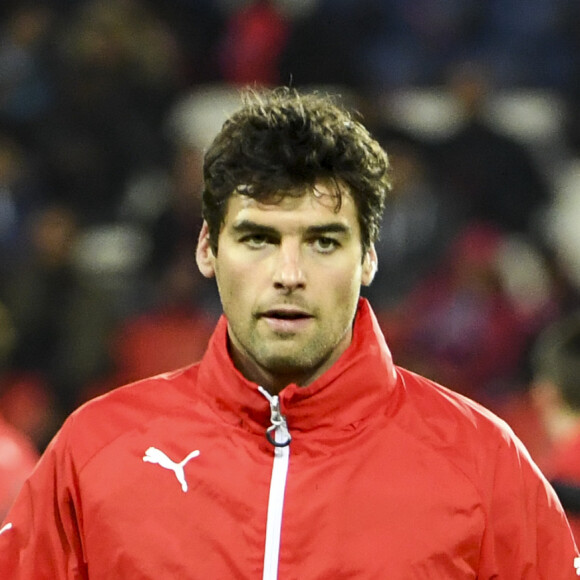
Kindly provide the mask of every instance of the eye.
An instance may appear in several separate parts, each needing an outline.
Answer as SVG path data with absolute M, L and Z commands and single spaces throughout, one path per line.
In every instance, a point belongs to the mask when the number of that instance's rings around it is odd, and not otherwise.
M 333 252 L 340 246 L 340 242 L 334 238 L 326 236 L 316 237 L 312 242 L 312 245 L 317 252 L 324 254 L 328 254 Z
M 240 241 L 251 249 L 259 249 L 263 248 L 273 242 L 268 235 L 261 233 L 254 233 L 252 234 L 248 234 L 242 237 Z

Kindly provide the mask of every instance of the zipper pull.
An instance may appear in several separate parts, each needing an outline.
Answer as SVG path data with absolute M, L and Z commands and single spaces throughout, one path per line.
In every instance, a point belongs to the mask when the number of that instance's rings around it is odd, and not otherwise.
M 269 401 L 271 413 L 270 418 L 271 425 L 266 430 L 266 437 L 271 444 L 276 447 L 285 447 L 289 445 L 292 439 L 287 426 L 286 418 L 281 414 L 279 397 L 276 395 L 271 395 L 267 390 L 260 386 L 258 386 L 259 392 Z

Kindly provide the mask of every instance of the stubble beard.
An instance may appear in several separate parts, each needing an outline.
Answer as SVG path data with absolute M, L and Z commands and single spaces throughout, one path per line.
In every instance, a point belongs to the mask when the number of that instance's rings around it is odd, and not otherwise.
M 348 331 L 348 326 L 344 331 L 334 338 L 317 335 L 301 344 L 294 336 L 285 334 L 277 334 L 273 340 L 263 337 L 257 337 L 257 333 L 252 333 L 256 339 L 250 346 L 250 352 L 256 364 L 274 378 L 288 384 L 293 383 L 303 386 L 309 383 L 310 378 L 316 376 L 319 370 L 332 356 Z M 289 344 L 294 340 L 297 344 Z

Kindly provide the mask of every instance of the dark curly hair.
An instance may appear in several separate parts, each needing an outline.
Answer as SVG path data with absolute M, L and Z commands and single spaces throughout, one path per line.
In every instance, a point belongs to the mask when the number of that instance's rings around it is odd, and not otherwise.
M 388 158 L 381 146 L 353 116 L 330 96 L 316 93 L 301 93 L 294 89 L 284 87 L 260 91 L 247 89 L 242 93 L 243 106 L 227 120 L 205 154 L 204 165 L 203 217 L 207 221 L 212 249 L 217 255 L 217 242 L 220 230 L 224 222 L 229 198 L 233 193 L 240 193 L 258 200 L 275 201 L 277 196 L 300 195 L 320 181 L 332 181 L 336 187 L 336 210 L 340 209 L 342 197 L 345 191 L 351 194 L 357 208 L 364 253 L 377 238 L 386 195 L 391 186 Z

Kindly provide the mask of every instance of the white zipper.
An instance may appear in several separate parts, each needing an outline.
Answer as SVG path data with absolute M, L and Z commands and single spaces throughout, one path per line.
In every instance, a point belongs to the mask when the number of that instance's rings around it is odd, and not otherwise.
M 264 559 L 263 580 L 277 580 L 278 574 L 282 519 L 285 489 L 290 455 L 289 446 L 291 439 L 284 416 L 280 413 L 280 405 L 278 396 L 273 396 L 260 386 L 259 391 L 266 397 L 270 404 L 271 416 L 271 425 L 267 432 L 268 440 L 273 443 L 274 458 L 273 463 L 268 504 Z M 273 431 L 274 437 L 270 437 Z

